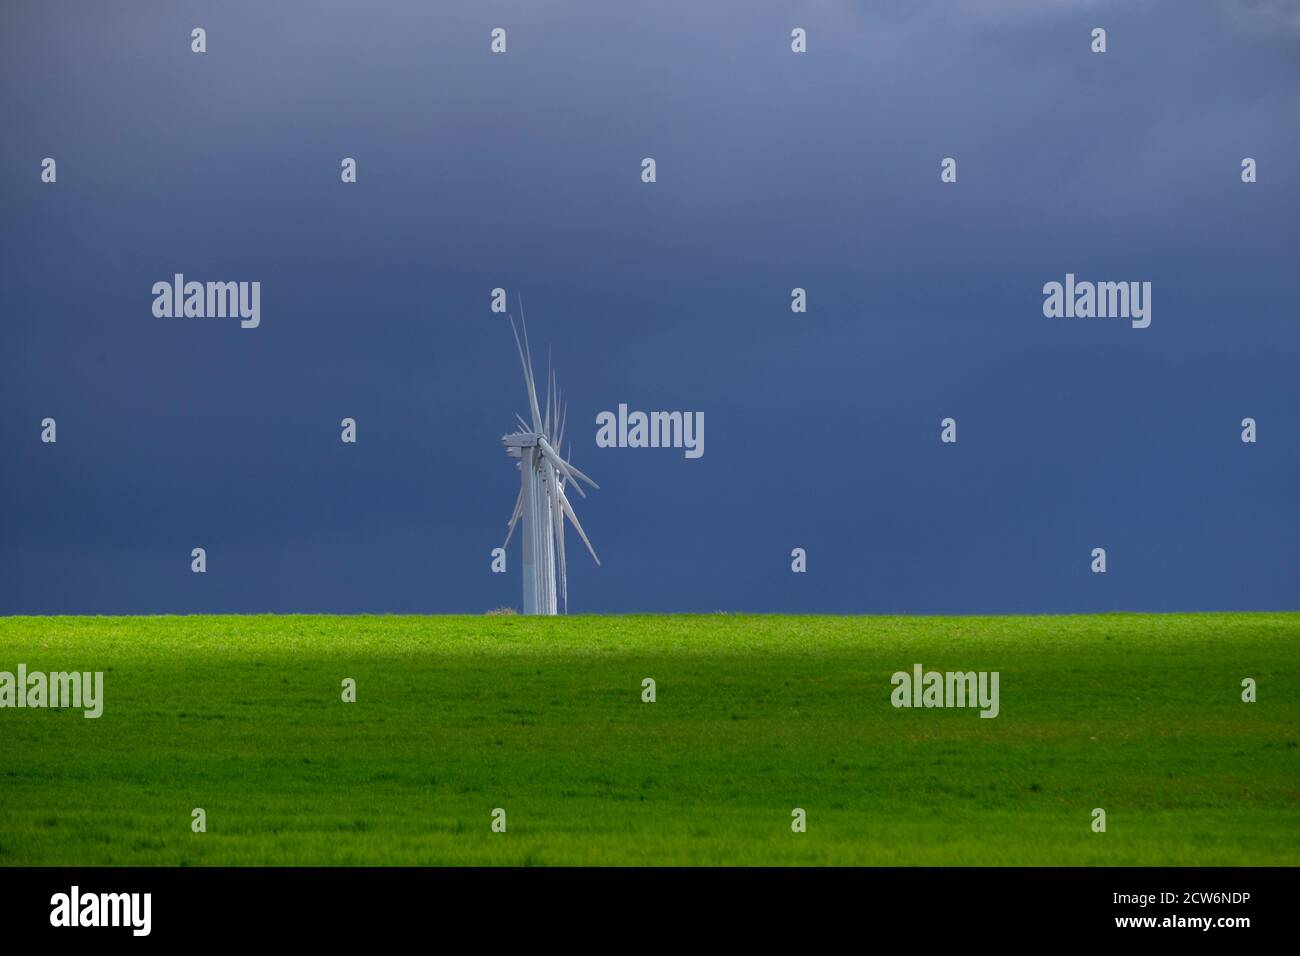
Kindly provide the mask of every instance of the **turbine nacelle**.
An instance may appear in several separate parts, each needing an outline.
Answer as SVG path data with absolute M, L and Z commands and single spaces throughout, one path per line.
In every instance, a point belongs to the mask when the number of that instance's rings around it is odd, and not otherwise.
M 516 432 L 502 436 L 501 441 L 505 447 L 508 455 L 514 458 L 522 458 L 522 448 L 536 447 L 543 436 L 537 433 Z

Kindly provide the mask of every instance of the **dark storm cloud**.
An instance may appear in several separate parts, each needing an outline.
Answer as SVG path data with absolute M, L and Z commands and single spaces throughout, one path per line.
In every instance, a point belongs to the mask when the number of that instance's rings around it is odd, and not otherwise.
M 0 611 L 475 611 L 520 601 L 516 549 L 508 576 L 488 573 L 489 550 L 501 542 L 518 481 L 498 442 L 524 398 L 508 326 L 487 311 L 489 289 L 523 290 L 538 353 L 550 346 L 571 406 L 574 460 L 603 485 L 580 512 L 604 566 L 570 551 L 572 609 L 978 612 L 1295 607 L 1299 596 L 1296 289 L 1296 4 L 1065 3 L 681 4 L 436 4 L 10 5 L 0 16 L 3 346 L 0 367 Z M 1066 275 L 1153 283 L 1153 326 L 1044 319 L 1041 286 Z M 178 271 L 196 279 L 262 282 L 261 327 L 152 317 L 150 285 Z M 595 414 L 618 406 L 705 411 L 708 453 L 595 448 Z M 507 56 L 486 52 L 492 26 L 510 30 Z M 788 312 L 791 287 L 809 289 L 809 315 Z M 1088 574 L 1089 550 L 1107 547 L 1109 574 Z M 789 53 L 790 27 L 809 30 L 809 54 Z M 208 548 L 209 573 L 189 574 L 189 550 Z M 938 443 L 942 417 L 959 420 L 958 445 Z M 59 159 L 59 183 L 37 181 L 42 157 Z M 959 159 L 959 183 L 939 184 L 942 157 Z M 358 158 L 359 183 L 339 183 L 341 157 Z M 1260 421 L 1259 444 L 1237 440 L 1245 415 Z M 355 448 L 337 440 L 343 416 L 359 421 Z M 808 548 L 809 574 L 789 573 L 793 546 Z M 1259 160 L 1260 182 L 1240 184 L 1241 157 Z M 58 445 L 39 444 L 39 421 L 58 419 Z M 207 28 L 209 53 L 189 53 L 191 27 Z M 1087 52 L 1092 27 L 1108 29 L 1109 52 Z M 659 182 L 639 183 L 641 157 L 658 159 Z

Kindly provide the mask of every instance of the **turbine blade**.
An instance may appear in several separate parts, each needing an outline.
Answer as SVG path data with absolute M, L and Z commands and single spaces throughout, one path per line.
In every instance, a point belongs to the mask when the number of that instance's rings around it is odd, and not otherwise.
M 567 477 L 573 479 L 574 486 L 582 497 L 587 497 L 574 476 L 574 469 L 558 455 L 545 439 L 541 438 L 539 442 L 539 447 L 545 460 L 551 463 Z
M 508 533 L 502 548 L 508 547 L 516 525 L 522 514 L 523 506 L 523 489 L 521 485 L 511 517 L 508 523 Z
M 599 485 L 581 471 L 563 459 L 558 454 L 545 438 L 540 438 L 539 443 L 544 455 L 552 458 L 558 463 L 557 467 L 561 467 L 565 471 L 567 476 L 584 480 L 598 491 Z
M 549 435 L 551 426 L 552 405 L 553 373 L 549 351 L 548 349 L 548 376 L 546 386 L 546 402 L 543 420 L 543 432 Z
M 548 402 L 553 402 L 553 406 L 555 410 L 555 416 L 553 421 L 548 424 L 548 429 L 547 433 L 548 437 L 553 433 L 553 427 L 558 427 L 560 410 L 558 394 L 558 380 L 554 373 L 552 373 L 551 384 L 551 394 L 548 398 Z
M 540 418 L 535 387 L 531 367 L 531 357 L 527 350 L 526 324 L 524 331 L 524 339 L 521 344 L 519 332 L 513 321 L 513 317 L 508 314 L 515 339 L 525 378 L 525 384 L 528 395 L 530 409 L 533 419 L 532 432 L 540 429 Z
M 562 490 L 558 492 L 563 511 L 573 525 L 576 531 L 587 548 L 593 559 L 599 567 L 600 561 L 567 499 Z
M 530 396 L 531 409 L 534 421 L 534 430 L 540 432 L 542 424 L 534 377 L 532 373 L 532 363 L 526 323 L 526 318 L 522 294 L 519 296 L 521 316 L 521 322 L 523 333 L 523 346 L 527 361 L 528 381 Z

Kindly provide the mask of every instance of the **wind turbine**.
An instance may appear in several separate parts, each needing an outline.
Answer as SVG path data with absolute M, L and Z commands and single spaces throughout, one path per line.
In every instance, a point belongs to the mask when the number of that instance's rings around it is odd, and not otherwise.
M 598 566 L 600 562 L 564 491 L 569 485 L 585 498 L 581 481 L 598 488 L 595 482 L 559 455 L 555 448 L 562 444 L 568 406 L 562 408 L 553 370 L 548 369 L 544 415 L 539 405 L 521 300 L 522 341 L 511 315 L 510 320 L 523 370 L 532 425 L 516 414 L 520 430 L 501 436 L 508 455 L 517 460 L 522 483 L 508 526 L 504 548 L 508 546 L 517 523 L 523 522 L 523 613 L 549 615 L 557 614 L 557 586 L 567 614 L 567 592 L 564 521 L 570 521 Z

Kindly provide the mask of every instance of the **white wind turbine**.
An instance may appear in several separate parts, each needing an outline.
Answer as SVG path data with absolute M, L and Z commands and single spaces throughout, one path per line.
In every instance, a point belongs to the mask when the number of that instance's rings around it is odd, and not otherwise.
M 553 615 L 557 613 L 557 592 L 556 557 L 558 552 L 558 587 L 567 614 L 567 588 L 564 537 L 564 521 L 569 519 L 598 566 L 599 561 L 566 496 L 565 489 L 570 485 L 585 497 L 580 482 L 585 481 L 596 489 L 599 485 L 560 456 L 555 447 L 562 444 L 567 410 L 561 411 L 560 399 L 553 371 L 548 370 L 545 414 L 540 410 L 533 374 L 525 318 L 523 341 L 510 316 L 511 324 L 523 369 L 532 422 L 531 426 L 516 414 L 520 429 L 501 438 L 509 456 L 517 459 L 521 477 L 521 486 L 509 524 L 507 537 L 503 548 L 508 546 L 517 523 L 523 523 L 523 613 Z

